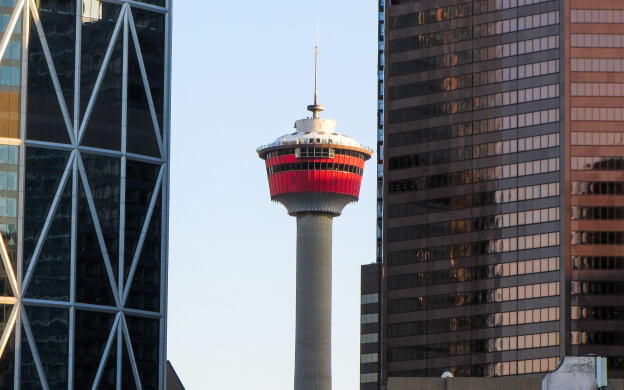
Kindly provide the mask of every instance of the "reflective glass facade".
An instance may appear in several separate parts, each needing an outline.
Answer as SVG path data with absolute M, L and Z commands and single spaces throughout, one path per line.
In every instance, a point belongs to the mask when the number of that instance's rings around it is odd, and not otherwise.
M 571 114 L 566 124 L 569 166 L 566 178 L 566 193 L 569 204 L 569 230 L 566 246 L 570 261 L 568 265 L 570 285 L 569 310 L 570 329 L 569 353 L 574 355 L 601 354 L 608 357 L 609 377 L 624 377 L 624 350 L 622 306 L 624 271 L 621 267 L 621 256 L 624 252 L 624 217 L 621 213 L 622 195 L 620 188 L 624 182 L 622 157 L 624 153 L 621 140 L 623 116 L 620 88 L 624 75 L 621 65 L 624 59 L 621 52 L 624 5 L 619 2 L 599 2 L 584 0 L 576 0 L 569 3 L 570 22 L 566 32 L 566 57 L 571 65 L 566 74 L 566 108 Z
M 372 271 L 363 266 L 361 389 L 379 389 L 390 376 L 438 376 L 448 370 L 459 376 L 504 376 L 553 371 L 562 355 L 602 354 L 609 358 L 609 376 L 624 376 L 622 294 L 624 239 L 624 179 L 623 90 L 624 5 L 617 1 L 559 0 L 388 0 L 380 3 L 379 171 L 377 264 L 380 268 L 378 290 L 363 281 Z M 379 294 L 377 307 L 364 299 L 372 294 Z M 370 323 L 378 324 L 379 333 L 372 333 Z
M 0 389 L 139 389 L 164 390 L 166 381 L 166 316 L 169 129 L 170 1 L 42 0 L 0 0 L 0 297 Z

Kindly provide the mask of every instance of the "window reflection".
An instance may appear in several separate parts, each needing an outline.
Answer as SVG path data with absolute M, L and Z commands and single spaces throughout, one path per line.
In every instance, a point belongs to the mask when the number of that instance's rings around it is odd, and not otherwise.
M 427 359 L 452 356 L 459 356 L 469 354 L 501 352 L 513 350 L 518 350 L 558 346 L 560 341 L 559 332 L 550 332 L 546 333 L 541 333 L 515 336 L 484 339 L 475 339 L 445 343 L 429 344 L 425 346 L 416 346 L 388 348 L 388 361 L 401 361 Z M 602 336 L 602 331 L 600 336 L 594 336 L 604 342 L 616 337 Z
M 513 276 L 558 271 L 560 264 L 559 257 L 526 260 L 464 268 L 456 268 L 434 271 L 401 274 L 388 277 L 388 284 L 387 288 L 391 290 L 422 287 L 450 283 L 494 279 Z
M 403 251 L 393 251 L 388 253 L 388 261 L 390 266 L 394 266 L 432 261 L 438 261 L 466 257 L 509 252 L 521 249 L 529 249 L 541 247 L 549 247 L 559 245 L 559 232 L 552 232 L 533 235 L 500 239 L 483 241 L 467 242 L 458 244 L 427 248 L 422 248 Z
M 423 296 L 412 298 L 388 300 L 388 313 L 400 313 L 458 307 L 501 302 L 522 300 L 554 296 L 559 296 L 559 282 L 545 283 L 475 291 L 457 293 L 451 294 Z

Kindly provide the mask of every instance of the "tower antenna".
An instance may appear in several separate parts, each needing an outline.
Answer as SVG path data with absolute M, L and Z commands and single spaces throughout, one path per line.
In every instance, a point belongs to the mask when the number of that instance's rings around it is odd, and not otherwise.
M 307 109 L 313 113 L 313 118 L 318 120 L 320 112 L 324 110 L 324 107 L 318 104 L 318 81 L 319 59 L 319 47 L 320 25 L 319 18 L 317 18 L 316 31 L 315 56 L 315 62 L 314 85 L 314 104 L 307 107 Z
M 318 60 L 319 54 L 319 20 L 317 17 L 316 29 L 316 33 L 315 54 L 315 72 L 314 93 L 314 105 L 317 105 L 318 89 L 318 72 L 319 58 Z

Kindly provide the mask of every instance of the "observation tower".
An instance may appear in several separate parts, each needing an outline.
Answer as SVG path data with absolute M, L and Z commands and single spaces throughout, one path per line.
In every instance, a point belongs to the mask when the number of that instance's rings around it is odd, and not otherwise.
M 336 132 L 336 121 L 328 119 L 321 119 L 319 114 L 325 108 L 317 104 L 318 52 L 317 47 L 314 104 L 307 107 L 313 117 L 295 121 L 295 132 L 280 137 L 272 143 L 256 149 L 260 158 L 265 160 L 271 199 L 284 205 L 290 215 L 297 218 L 296 281 L 296 337 L 294 390 L 331 390 L 331 304 L 332 262 L 332 219 L 339 216 L 346 205 L 358 200 L 365 161 L 371 158 L 372 151 L 351 138 Z

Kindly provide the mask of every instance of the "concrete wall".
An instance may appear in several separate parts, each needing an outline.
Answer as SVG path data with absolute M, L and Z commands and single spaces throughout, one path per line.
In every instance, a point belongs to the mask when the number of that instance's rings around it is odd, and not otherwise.
M 541 390 L 542 375 L 524 375 L 519 376 L 496 378 L 454 378 L 450 379 L 432 378 L 388 378 L 388 383 L 387 390 Z M 624 379 L 613 379 L 609 381 L 609 390 L 624 390 Z

